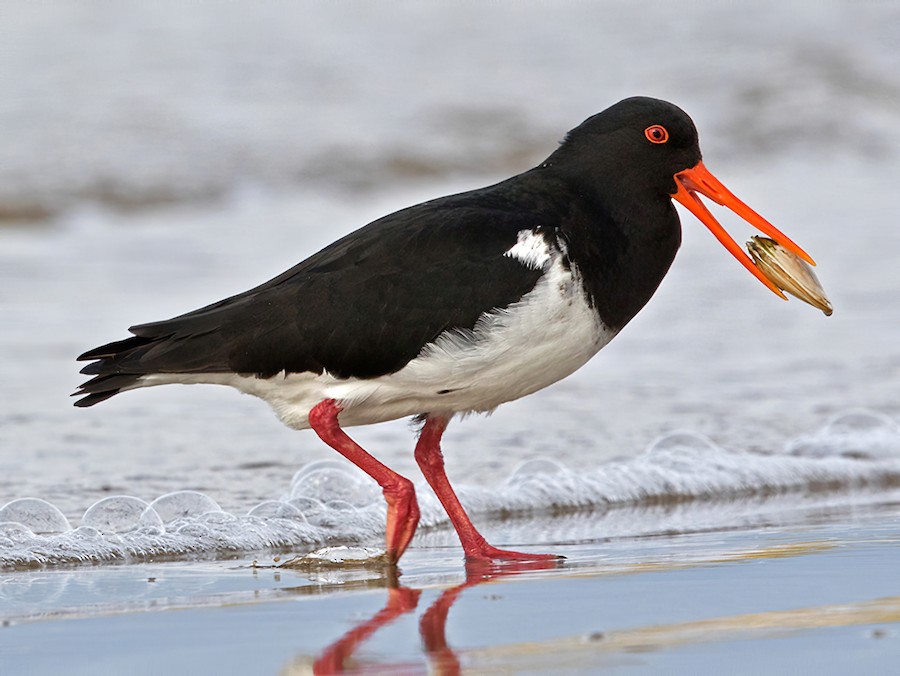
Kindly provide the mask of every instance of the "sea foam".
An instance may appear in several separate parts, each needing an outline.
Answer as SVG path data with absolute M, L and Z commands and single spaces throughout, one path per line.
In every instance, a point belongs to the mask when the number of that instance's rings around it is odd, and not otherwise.
M 704 514 L 704 527 L 741 527 L 745 522 L 740 510 L 716 509 L 713 521 L 703 507 L 713 503 L 764 503 L 790 494 L 800 501 L 832 496 L 835 504 L 870 502 L 900 487 L 900 428 L 891 418 L 867 411 L 851 411 L 832 419 L 820 431 L 789 441 L 781 452 L 765 453 L 722 449 L 706 438 L 690 432 L 674 432 L 654 441 L 640 456 L 585 469 L 567 467 L 548 457 L 524 462 L 498 487 L 459 486 L 460 498 L 473 516 L 490 517 L 562 516 L 578 512 L 629 510 L 628 528 L 616 535 L 640 535 L 656 532 L 685 532 L 691 528 L 691 513 L 679 515 L 677 524 L 660 521 L 657 514 L 641 525 L 640 511 L 658 507 L 696 503 Z M 298 470 L 284 495 L 261 502 L 246 514 L 232 514 L 222 510 L 213 498 L 197 491 L 176 491 L 147 502 L 134 496 L 110 496 L 91 505 L 74 528 L 56 506 L 33 496 L 14 500 L 0 508 L 0 567 L 15 568 L 84 563 L 141 561 L 153 558 L 213 557 L 234 556 L 263 551 L 308 551 L 324 545 L 375 545 L 383 535 L 386 510 L 379 488 L 357 469 L 337 459 L 311 463 Z M 425 482 L 416 485 L 422 514 L 421 524 L 426 530 L 449 527 L 446 515 Z

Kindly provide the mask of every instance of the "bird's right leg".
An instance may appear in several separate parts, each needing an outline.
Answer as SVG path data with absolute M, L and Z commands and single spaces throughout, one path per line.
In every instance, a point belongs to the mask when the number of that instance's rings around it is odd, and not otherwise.
M 445 472 L 443 456 L 440 446 L 442 436 L 449 421 L 448 417 L 429 415 L 426 419 L 415 449 L 415 457 L 427 481 L 443 506 L 460 539 L 466 558 L 471 561 L 505 560 L 510 561 L 553 561 L 565 558 L 552 554 L 535 554 L 499 549 L 489 544 L 477 530 L 465 511 L 450 483 Z
M 412 482 L 395 472 L 373 457 L 347 435 L 340 427 L 338 417 L 343 408 L 333 399 L 325 399 L 309 411 L 309 425 L 323 441 L 370 476 L 382 487 L 384 496 L 388 506 L 386 530 L 386 556 L 391 563 L 396 563 L 403 554 L 414 534 L 419 520 L 420 514 Z

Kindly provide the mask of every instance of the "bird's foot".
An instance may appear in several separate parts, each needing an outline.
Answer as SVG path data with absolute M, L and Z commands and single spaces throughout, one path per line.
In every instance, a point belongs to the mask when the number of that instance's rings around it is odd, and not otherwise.
M 466 548 L 465 554 L 468 561 L 559 561 L 566 559 L 564 556 L 552 554 L 530 553 L 499 549 L 484 542 L 472 547 Z
M 384 490 L 384 496 L 388 506 L 387 515 L 386 538 L 386 557 L 390 563 L 396 563 L 405 551 L 415 532 L 420 516 L 420 511 L 416 499 L 414 486 L 411 482 L 398 475 L 398 480 Z

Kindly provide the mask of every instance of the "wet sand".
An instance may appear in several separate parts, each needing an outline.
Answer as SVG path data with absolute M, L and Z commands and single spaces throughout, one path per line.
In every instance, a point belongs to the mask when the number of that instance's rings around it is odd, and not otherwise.
M 554 541 L 552 519 L 534 525 L 542 540 L 533 546 L 507 539 L 527 525 L 495 523 L 487 532 L 500 543 L 566 555 L 559 566 L 465 566 L 449 532 L 435 531 L 417 539 L 398 571 L 375 565 L 291 568 L 263 553 L 254 559 L 133 564 L 5 573 L 0 586 L 0 663 L 4 674 L 99 673 L 285 674 L 350 672 L 377 673 L 594 673 L 598 671 L 656 673 L 887 673 L 900 660 L 900 509 L 895 501 L 780 526 L 637 538 Z

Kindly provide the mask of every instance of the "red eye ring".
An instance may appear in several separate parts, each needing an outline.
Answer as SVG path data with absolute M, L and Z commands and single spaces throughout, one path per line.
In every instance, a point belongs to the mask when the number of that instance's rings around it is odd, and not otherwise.
M 658 144 L 662 144 L 667 142 L 669 138 L 668 131 L 661 125 L 651 125 L 644 130 L 644 135 L 651 143 Z

